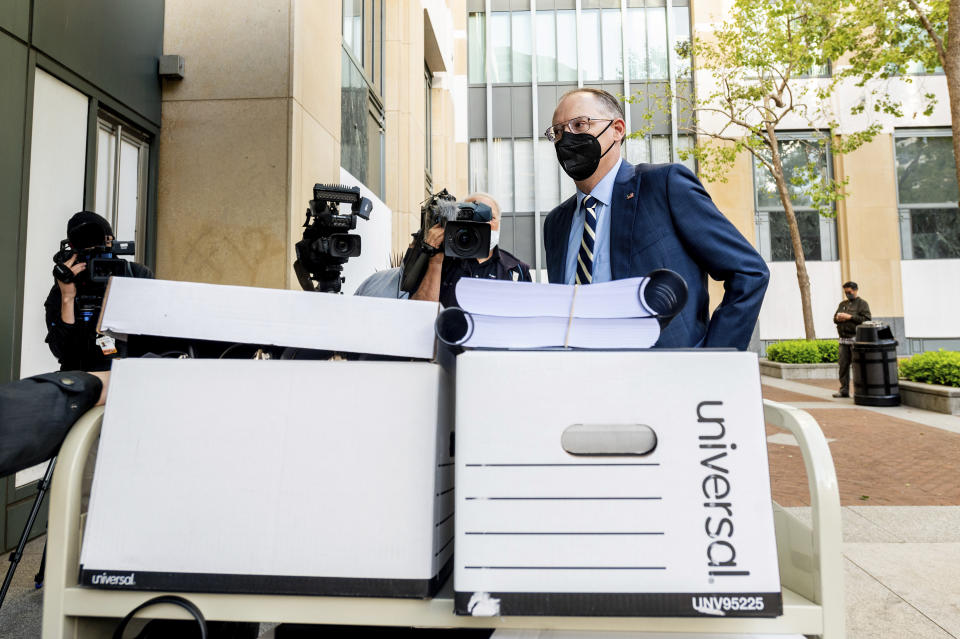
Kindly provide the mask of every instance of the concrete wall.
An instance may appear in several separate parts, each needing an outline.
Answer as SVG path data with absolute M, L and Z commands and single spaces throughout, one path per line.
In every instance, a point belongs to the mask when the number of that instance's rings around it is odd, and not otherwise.
M 241 0 L 227 5 L 167 0 L 164 51 L 185 56 L 186 79 L 164 84 L 160 145 L 158 277 L 173 279 L 274 287 L 299 287 L 291 267 L 313 184 L 340 182 L 341 92 L 341 3 L 311 0 Z M 424 28 L 425 18 L 452 24 L 454 14 L 465 24 L 463 1 L 432 2 L 427 13 L 422 2 L 384 2 L 385 203 L 389 209 L 393 251 L 404 249 L 419 222 L 419 205 L 423 199 L 425 179 Z M 433 91 L 433 128 L 434 184 L 453 189 L 459 179 L 466 185 L 466 141 L 462 150 L 454 146 L 454 97 L 444 72 Z M 448 60 L 452 60 L 453 37 L 449 35 L 438 38 Z M 447 35 L 451 29 L 447 23 L 433 31 Z
M 419 227 L 419 204 L 424 198 L 425 171 L 424 66 L 424 13 L 420 2 L 386 2 L 385 7 L 384 50 L 384 94 L 386 123 L 385 202 L 394 212 L 394 247 L 398 250 L 409 245 L 410 233 Z
M 864 298 L 868 300 L 873 315 L 879 317 L 903 317 L 904 312 L 900 271 L 900 233 L 892 134 L 883 134 L 854 152 L 835 158 L 835 171 L 838 178 L 849 177 L 848 198 L 837 205 L 837 233 L 842 282 L 856 281 Z
M 164 83 L 159 158 L 157 274 L 160 278 L 230 284 L 285 287 L 287 283 L 288 228 L 290 187 L 290 133 L 292 116 L 291 43 L 293 5 L 287 0 L 242 0 L 228 4 L 194 2 L 190 0 L 167 0 L 165 10 L 164 52 L 185 56 L 185 80 Z

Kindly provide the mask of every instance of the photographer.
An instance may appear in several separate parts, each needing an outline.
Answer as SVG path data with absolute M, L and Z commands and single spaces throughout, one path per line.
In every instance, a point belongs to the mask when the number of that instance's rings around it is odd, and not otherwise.
M 500 208 L 492 197 L 484 193 L 475 193 L 466 198 L 465 202 L 474 202 L 487 205 L 492 210 L 490 245 L 490 250 L 486 258 L 460 259 L 445 256 L 441 249 L 444 239 L 444 230 L 440 225 L 436 225 L 427 230 L 424 239 L 425 243 L 439 251 L 430 258 L 429 264 L 418 289 L 410 297 L 415 300 L 439 301 L 444 307 L 457 305 L 455 290 L 456 283 L 462 277 L 468 277 L 532 282 L 529 266 L 498 246 L 500 223 Z
M 67 235 L 71 250 L 69 256 L 58 253 L 55 282 L 44 304 L 47 330 L 46 342 L 64 370 L 102 371 L 109 370 L 112 359 L 123 356 L 124 344 L 117 344 L 110 338 L 99 336 L 96 328 L 106 283 L 94 282 L 89 269 L 91 254 L 118 262 L 111 251 L 114 238 L 109 222 L 95 213 L 84 211 L 74 215 L 68 222 Z M 115 274 L 130 277 L 153 278 L 153 273 L 142 264 L 125 262 L 123 272 Z

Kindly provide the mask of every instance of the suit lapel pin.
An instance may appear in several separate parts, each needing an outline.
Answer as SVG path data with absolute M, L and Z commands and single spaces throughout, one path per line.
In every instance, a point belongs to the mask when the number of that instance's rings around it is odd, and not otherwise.
M 633 193 L 635 192 L 629 192 L 631 193 L 627 194 L 625 199 L 627 199 L 628 200 L 633 198 L 635 194 Z

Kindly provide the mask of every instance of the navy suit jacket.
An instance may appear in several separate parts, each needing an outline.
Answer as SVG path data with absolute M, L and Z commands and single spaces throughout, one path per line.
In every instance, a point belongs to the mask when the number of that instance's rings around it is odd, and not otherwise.
M 764 260 L 727 218 L 719 211 L 693 172 L 681 164 L 641 165 L 635 166 L 623 161 L 612 191 L 610 239 L 610 259 L 613 280 L 644 276 L 657 268 L 668 268 L 682 276 L 690 289 L 687 304 L 663 331 L 655 347 L 668 348 L 691 347 L 734 347 L 744 351 L 749 344 L 769 278 L 769 272 Z M 550 212 L 544 223 L 544 236 L 549 282 L 564 282 L 567 248 L 572 218 L 578 202 L 575 194 Z M 710 317 L 706 275 L 724 282 L 724 298 Z

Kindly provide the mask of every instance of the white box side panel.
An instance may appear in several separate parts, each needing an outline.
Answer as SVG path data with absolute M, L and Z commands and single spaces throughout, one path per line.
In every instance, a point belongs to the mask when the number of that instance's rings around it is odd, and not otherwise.
M 757 361 L 753 353 L 721 352 L 473 352 L 457 357 L 457 479 L 455 585 L 456 592 L 567 593 L 694 593 L 780 592 Z M 656 449 L 647 456 L 574 456 L 562 449 L 560 437 L 572 424 L 643 424 L 652 427 L 659 437 Z M 473 390 L 504 376 L 525 380 L 525 384 L 499 384 L 494 400 Z
M 111 382 L 81 560 L 87 569 L 393 579 L 428 579 L 433 577 L 437 419 L 440 366 L 428 363 L 380 362 L 156 360 L 117 361 Z

